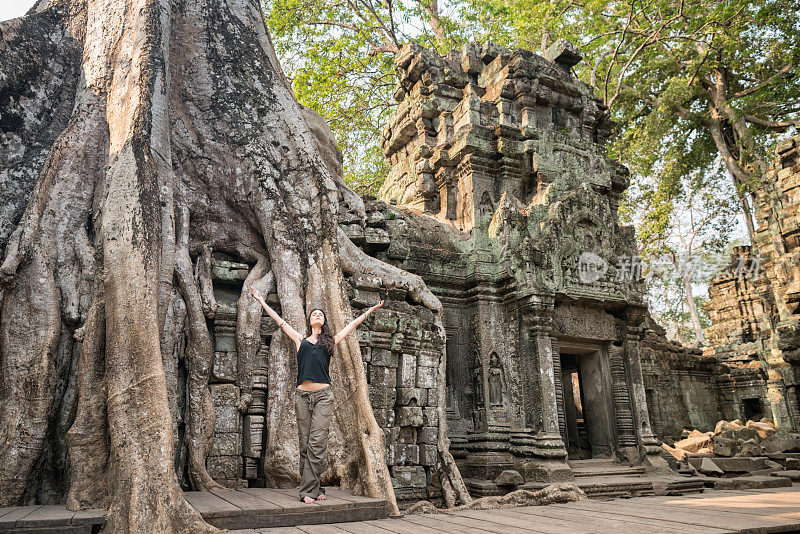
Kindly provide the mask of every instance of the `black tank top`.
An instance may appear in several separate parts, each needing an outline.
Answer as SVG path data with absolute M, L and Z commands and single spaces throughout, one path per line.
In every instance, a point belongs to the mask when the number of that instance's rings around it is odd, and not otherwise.
M 312 343 L 306 339 L 302 339 L 297 355 L 298 368 L 297 383 L 298 387 L 305 380 L 310 380 L 314 382 L 330 384 L 329 368 L 330 356 L 322 345 Z

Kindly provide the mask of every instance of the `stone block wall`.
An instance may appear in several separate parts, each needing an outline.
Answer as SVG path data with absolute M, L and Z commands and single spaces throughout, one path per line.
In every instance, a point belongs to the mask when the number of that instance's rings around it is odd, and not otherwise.
M 260 332 L 262 343 L 250 384 L 244 384 L 246 374 L 240 365 L 236 341 L 237 302 L 240 295 L 242 285 L 250 269 L 249 265 L 214 257 L 212 261 L 212 279 L 218 307 L 215 316 L 209 323 L 214 352 L 209 386 L 214 404 L 216 418 L 211 451 L 207 459 L 207 467 L 210 475 L 217 481 L 227 487 L 241 487 L 251 484 L 258 485 L 258 479 L 264 476 L 258 469 L 263 446 L 264 432 L 267 364 L 266 360 L 270 340 L 276 329 L 266 317 L 261 321 Z M 240 398 L 243 387 L 252 392 L 253 400 L 244 414 L 239 411 Z M 277 295 L 266 296 L 272 305 L 276 305 Z
M 440 498 L 440 491 L 436 466 L 438 459 L 438 367 L 445 344 L 435 325 L 433 312 L 419 305 L 412 305 L 405 290 L 400 288 L 381 289 L 379 280 L 363 274 L 355 274 L 346 278 L 350 300 L 355 313 L 384 299 L 388 302 L 373 314 L 359 327 L 358 334 L 367 373 L 370 399 L 377 422 L 384 430 L 387 447 L 387 460 L 397 498 L 402 501 Z M 367 253 L 389 263 L 399 265 L 410 255 L 409 234 L 406 222 L 385 203 L 366 198 L 366 217 L 363 222 L 353 213 L 345 212 L 340 215 L 340 224 L 351 239 Z
M 660 440 L 676 440 L 684 429 L 713 430 L 716 423 L 721 417 L 720 397 L 718 391 L 718 372 L 717 359 L 712 356 L 704 356 L 700 349 L 685 347 L 674 341 L 667 340 L 665 331 L 648 316 L 648 330 L 642 343 L 641 358 L 647 405 L 653 430 Z
M 709 300 L 706 306 L 713 323 L 707 331 L 711 347 L 707 353 L 716 356 L 723 365 L 718 378 L 721 411 L 728 418 L 745 418 L 749 415 L 759 414 L 772 419 L 783 428 L 800 429 L 800 308 L 800 219 L 797 208 L 800 201 L 800 135 L 778 144 L 774 162 L 759 181 L 755 196 L 755 210 L 758 226 L 752 247 L 739 247 L 735 251 L 731 262 L 709 287 Z

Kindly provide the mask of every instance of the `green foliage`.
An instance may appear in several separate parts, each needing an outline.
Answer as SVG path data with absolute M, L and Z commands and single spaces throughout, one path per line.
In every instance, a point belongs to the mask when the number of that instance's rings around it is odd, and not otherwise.
M 274 46 L 299 101 L 322 115 L 329 123 L 336 139 L 343 152 L 345 180 L 357 193 L 376 194 L 389 168 L 379 146 L 380 133 L 396 104 L 392 96 L 396 82 L 393 60 L 393 53 L 405 43 L 413 41 L 443 51 L 465 40 L 463 29 L 449 13 L 456 13 L 452 7 L 438 8 L 436 2 L 413 0 L 394 1 L 350 0 L 331 2 L 323 0 L 265 0 L 263 7 L 267 24 L 272 34 Z M 425 8 L 435 8 L 435 21 Z

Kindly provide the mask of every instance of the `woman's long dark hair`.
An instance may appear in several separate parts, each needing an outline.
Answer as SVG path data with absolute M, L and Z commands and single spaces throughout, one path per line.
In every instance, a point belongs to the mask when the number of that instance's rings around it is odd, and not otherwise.
M 317 344 L 322 346 L 326 351 L 330 357 L 333 357 L 335 348 L 334 338 L 327 321 L 327 316 L 323 309 L 315 308 L 310 311 L 307 317 L 306 322 L 307 328 L 305 336 L 306 338 L 312 335 L 313 330 L 310 324 L 310 316 L 314 311 L 318 310 L 322 312 L 324 317 L 324 321 L 319 334 Z

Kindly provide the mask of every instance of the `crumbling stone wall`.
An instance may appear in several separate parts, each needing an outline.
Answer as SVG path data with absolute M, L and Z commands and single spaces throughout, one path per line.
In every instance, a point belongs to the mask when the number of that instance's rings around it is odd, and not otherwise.
M 438 337 L 430 310 L 410 304 L 403 288 L 380 289 L 378 281 L 359 273 L 347 277 L 348 294 L 355 313 L 385 298 L 388 303 L 358 329 L 375 417 L 387 436 L 387 458 L 399 500 L 439 497 L 436 469 L 438 357 L 444 349 L 447 356 L 447 414 L 452 450 L 473 492 L 492 491 L 491 482 L 502 470 L 516 469 L 526 482 L 565 480 L 573 476 L 566 461 L 571 441 L 568 403 L 575 399 L 563 378 L 578 365 L 584 377 L 585 416 L 595 421 L 586 431 L 598 456 L 665 468 L 656 434 L 667 438 L 687 427 L 710 429 L 719 418 L 737 418 L 730 408 L 741 396 L 766 391 L 759 402 L 773 406 L 759 342 L 764 339 L 757 304 L 763 289 L 743 286 L 723 276 L 713 290 L 720 305 L 710 311 L 717 319 L 739 313 L 708 332 L 718 351 L 704 354 L 668 341 L 663 331 L 648 318 L 635 263 L 636 248 L 633 228 L 620 225 L 617 211 L 620 196 L 628 184 L 627 170 L 605 154 L 604 144 L 611 127 L 605 109 L 588 86 L 573 78 L 568 68 L 581 58 L 573 47 L 560 41 L 542 57 L 523 50 L 506 50 L 490 44 L 469 45 L 444 57 L 410 44 L 398 54 L 398 107 L 380 141 L 392 167 L 379 199 L 365 198 L 366 218 L 346 210 L 340 214 L 340 228 L 366 253 L 421 277 L 443 304 L 446 339 Z M 213 324 L 216 350 L 211 386 L 219 418 L 208 468 L 228 485 L 264 483 L 261 465 L 266 384 L 260 371 L 275 326 L 262 321 L 262 348 L 252 374 L 244 373 L 232 342 L 236 296 L 249 267 L 218 257 L 214 261 L 215 292 L 221 305 Z M 242 414 L 237 411 L 239 394 L 251 388 L 255 399 Z
M 712 430 L 721 416 L 718 389 L 717 359 L 712 356 L 704 355 L 699 348 L 685 347 L 675 341 L 667 340 L 665 331 L 652 318 L 648 316 L 648 330 L 643 342 L 642 357 L 643 374 L 647 397 L 647 404 L 654 432 L 660 439 L 668 441 L 678 439 L 684 429 Z
M 761 413 L 783 428 L 800 430 L 800 312 L 800 220 L 797 208 L 800 192 L 800 135 L 778 144 L 774 162 L 759 182 L 755 199 L 758 227 L 752 248 L 742 247 L 736 250 L 731 263 L 710 286 L 707 308 L 714 325 L 707 330 L 712 347 L 708 352 L 718 358 L 722 365 L 718 380 L 721 410 L 727 419 L 742 418 Z

